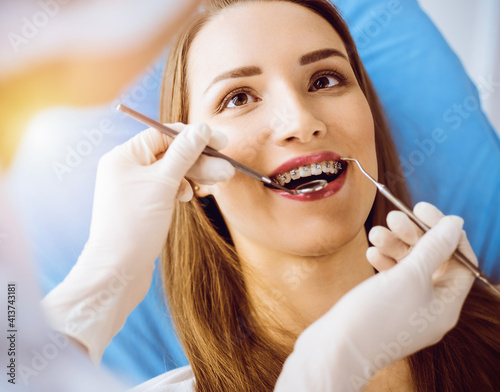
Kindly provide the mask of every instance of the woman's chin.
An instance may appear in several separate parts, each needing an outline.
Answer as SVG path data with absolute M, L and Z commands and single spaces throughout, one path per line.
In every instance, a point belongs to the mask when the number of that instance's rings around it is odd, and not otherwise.
M 301 239 L 295 236 L 283 246 L 283 251 L 296 256 L 316 258 L 327 258 L 339 252 L 354 241 L 357 242 L 357 238 L 361 236 L 366 240 L 366 234 L 363 226 L 353 230 L 344 230 L 339 234 L 332 233 L 330 236 L 308 236 L 308 233 L 304 233 Z

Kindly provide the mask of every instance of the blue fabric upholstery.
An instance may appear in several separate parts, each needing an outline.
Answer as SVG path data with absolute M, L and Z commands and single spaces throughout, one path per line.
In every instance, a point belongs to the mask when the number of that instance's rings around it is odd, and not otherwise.
M 485 272 L 500 278 L 500 264 L 497 260 L 500 244 L 500 141 L 479 106 L 478 91 L 467 76 L 459 61 L 415 0 L 340 0 L 336 3 L 350 25 L 361 56 L 385 107 L 407 178 L 415 201 L 425 200 L 435 204 L 446 213 L 454 213 L 463 217 L 469 238 Z M 53 115 L 50 128 L 35 130 L 28 135 L 11 173 L 11 191 L 20 209 L 33 244 L 33 251 L 38 263 L 40 279 L 45 293 L 62 280 L 76 260 L 88 236 L 95 171 L 99 157 L 115 145 L 124 141 L 144 127 L 114 112 L 110 107 L 72 112 L 62 119 L 60 113 Z M 170 369 L 187 363 L 174 333 L 164 304 L 161 286 L 157 274 L 146 298 L 130 315 L 125 326 L 105 352 L 103 363 L 136 384 Z M 159 82 L 163 60 L 147 70 L 121 98 L 121 102 L 157 118 Z M 68 172 L 59 172 L 54 162 L 65 162 L 71 149 L 75 150 L 80 142 L 88 139 L 84 132 L 98 128 L 103 120 L 111 120 L 112 130 L 97 137 L 92 151 Z M 40 141 L 51 141 L 40 148 Z

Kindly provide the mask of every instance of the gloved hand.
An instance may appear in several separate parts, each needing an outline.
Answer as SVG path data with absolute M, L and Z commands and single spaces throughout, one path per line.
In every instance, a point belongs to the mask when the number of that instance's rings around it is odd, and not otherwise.
M 226 144 L 226 137 L 203 124 L 187 125 L 173 123 L 172 128 L 182 133 L 169 145 L 169 138 L 154 129 L 146 130 L 102 157 L 98 167 L 91 227 L 89 238 L 79 259 L 66 278 L 43 299 L 42 303 L 55 329 L 64 332 L 86 346 L 93 361 L 98 363 L 106 346 L 122 327 L 128 315 L 147 294 L 157 258 L 166 239 L 176 196 L 183 201 L 190 200 L 193 194 L 191 188 L 183 177 L 187 176 L 199 183 L 209 184 L 229 179 L 234 173 L 234 168 L 227 162 L 221 159 L 199 155 L 208 143 L 218 150 Z
M 367 258 L 382 271 L 368 279 L 350 291 L 322 317 L 310 326 L 299 336 L 293 352 L 287 360 L 274 391 L 359 391 L 377 371 L 396 361 L 438 342 L 456 324 L 464 301 L 474 280 L 469 270 L 450 257 L 457 247 L 472 261 L 478 263 L 462 230 L 463 220 L 457 217 L 445 217 L 432 205 L 420 202 L 414 209 L 415 214 L 433 228 L 422 236 L 420 229 L 401 212 L 392 212 L 387 216 L 390 230 L 379 227 L 372 229 L 369 238 L 376 247 L 368 249 Z

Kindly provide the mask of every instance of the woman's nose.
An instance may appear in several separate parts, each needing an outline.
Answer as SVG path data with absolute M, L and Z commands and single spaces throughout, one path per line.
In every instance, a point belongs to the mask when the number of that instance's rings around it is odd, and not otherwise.
M 300 96 L 287 94 L 288 99 L 275 106 L 271 113 L 270 127 L 272 131 L 274 141 L 276 145 L 283 147 L 291 143 L 309 143 L 315 138 L 321 139 L 326 134 L 327 130 L 326 124 L 319 119 L 315 117 L 313 109 L 308 104 L 304 98 Z

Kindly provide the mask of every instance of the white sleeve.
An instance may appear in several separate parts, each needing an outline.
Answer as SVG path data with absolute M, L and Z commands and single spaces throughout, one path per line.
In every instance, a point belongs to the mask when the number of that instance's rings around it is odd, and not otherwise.
M 67 336 L 50 329 L 40 306 L 39 290 L 33 261 L 28 251 L 29 243 L 24 237 L 24 232 L 3 188 L 2 175 L 0 170 L 0 288 L 3 296 L 0 302 L 0 314 L 2 314 L 2 337 L 0 341 L 0 366 L 2 370 L 2 390 L 11 390 L 4 384 L 11 383 L 14 390 L 18 392 L 46 392 L 61 391 L 84 392 L 121 392 L 126 389 L 112 377 L 94 366 L 86 354 L 71 343 Z

